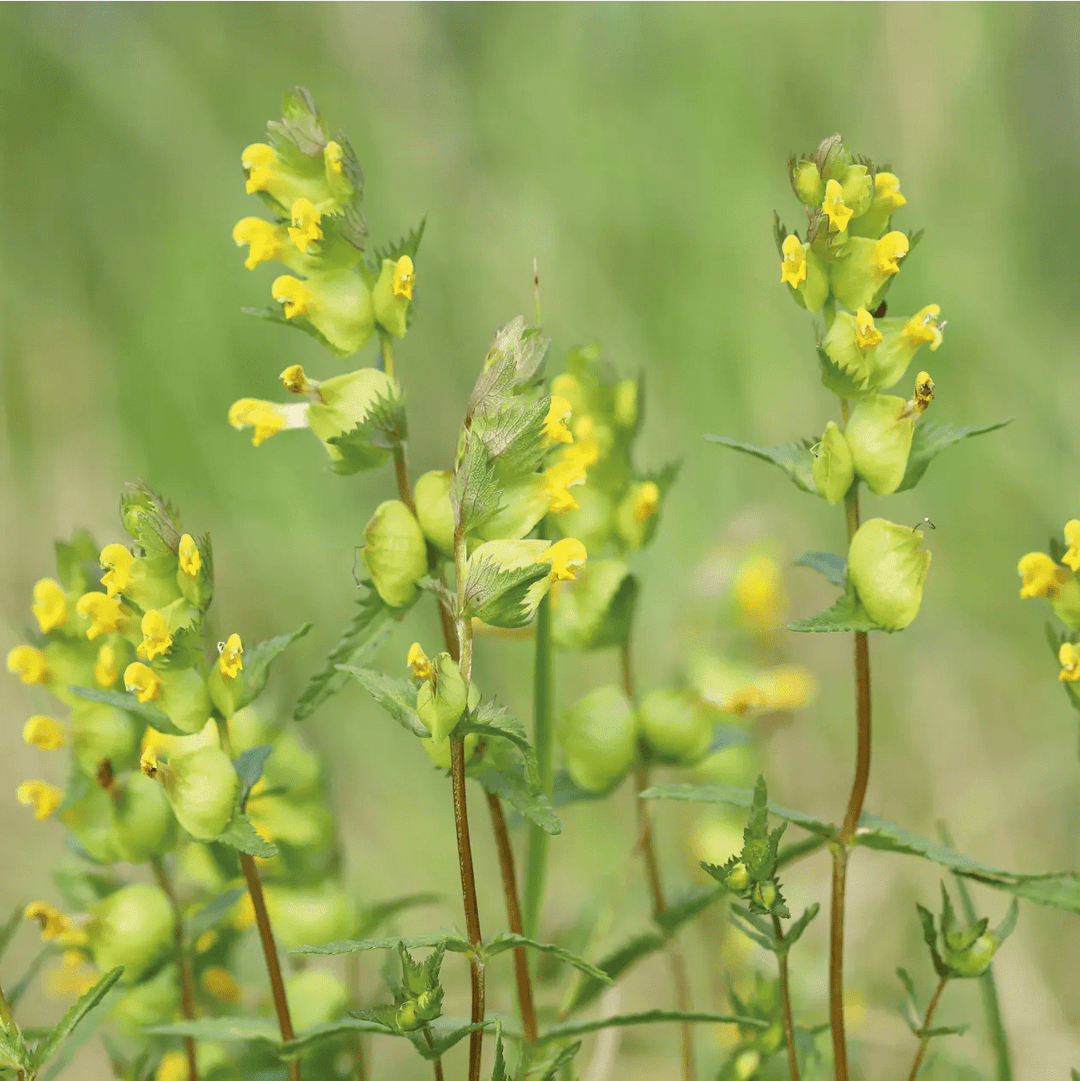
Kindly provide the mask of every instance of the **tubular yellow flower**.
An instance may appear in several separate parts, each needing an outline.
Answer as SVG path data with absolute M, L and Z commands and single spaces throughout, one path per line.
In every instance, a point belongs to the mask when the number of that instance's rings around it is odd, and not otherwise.
M 323 238 L 323 232 L 319 224 L 321 215 L 319 211 L 309 199 L 302 197 L 294 201 L 291 210 L 291 225 L 288 229 L 288 236 L 295 246 L 304 254 L 308 254 L 308 247 L 312 243 Z
M 243 667 L 241 656 L 243 652 L 241 639 L 238 633 L 232 633 L 220 650 L 218 665 L 221 674 L 227 678 L 231 679 L 236 677 Z
M 566 423 L 570 419 L 572 411 L 571 403 L 565 398 L 557 395 L 552 395 L 550 399 L 550 406 L 544 423 L 543 432 L 544 443 L 549 446 L 558 443 L 572 444 L 574 440 L 573 436 Z
M 92 640 L 102 633 L 116 633 L 124 623 L 126 614 L 119 600 L 105 593 L 91 592 L 83 595 L 76 603 L 77 613 L 90 619 L 90 625 L 86 632 L 87 638 Z
M 880 238 L 875 244 L 871 258 L 872 264 L 883 277 L 895 274 L 899 271 L 899 260 L 909 252 L 909 239 L 903 232 L 893 231 Z
M 914 345 L 929 343 L 931 351 L 935 351 L 942 342 L 945 323 L 939 323 L 937 318 L 940 314 L 940 305 L 932 304 L 925 307 L 905 323 L 902 333 L 905 338 Z
M 185 575 L 192 578 L 197 577 L 200 571 L 202 564 L 201 554 L 195 541 L 190 535 L 185 533 L 180 539 L 178 550 L 180 568 Z
M 807 262 L 803 246 L 797 235 L 789 233 L 782 245 L 781 283 L 786 282 L 796 289 L 807 277 Z
M 577 461 L 585 470 L 599 460 L 600 452 L 598 441 L 595 437 L 595 425 L 591 416 L 583 415 L 575 421 L 573 430 L 574 438 L 574 444 L 563 450 L 562 459 L 566 461 Z
M 44 901 L 35 901 L 24 907 L 23 918 L 28 921 L 36 920 L 39 924 L 41 929 L 41 941 L 50 941 L 70 930 L 72 926 L 68 917 L 53 906 Z
M 882 333 L 876 329 L 872 314 L 864 308 L 859 308 L 856 313 L 856 343 L 861 348 L 871 348 L 880 344 L 883 339 Z
M 291 319 L 299 315 L 305 315 L 309 313 L 315 300 L 314 294 L 304 282 L 290 275 L 281 275 L 272 284 L 271 291 L 273 299 L 282 304 L 286 318 Z
M 326 145 L 324 149 L 324 160 L 327 168 L 330 172 L 341 175 L 343 169 L 342 163 L 343 153 L 342 147 L 335 141 L 331 140 Z
M 54 579 L 44 578 L 36 583 L 33 589 L 33 602 L 31 609 L 39 625 L 42 632 L 46 633 L 64 623 L 68 615 L 65 595 L 61 586 Z
M 890 211 L 906 205 L 906 198 L 901 194 L 898 177 L 890 172 L 878 172 L 875 176 L 875 198 Z
M 415 283 L 415 272 L 413 260 L 407 255 L 402 255 L 394 265 L 391 282 L 394 296 L 411 300 L 413 288 Z
M 247 174 L 246 190 L 249 195 L 265 189 L 273 178 L 274 172 L 273 166 L 277 163 L 277 157 L 272 147 L 266 144 L 256 143 L 245 148 L 241 156 L 242 164 Z
M 146 776 L 152 779 L 157 776 L 159 763 L 156 744 L 158 740 L 148 740 L 144 738 L 144 743 L 140 757 L 140 770 Z M 155 730 L 148 728 L 147 735 Z M 162 737 L 161 733 L 156 733 L 157 737 Z
M 307 403 L 300 403 L 296 406 L 285 406 L 262 400 L 246 398 L 234 402 L 229 411 L 228 418 L 230 424 L 238 430 L 248 426 L 254 428 L 252 443 L 256 447 L 271 436 L 285 429 L 307 427 Z
M 57 809 L 62 801 L 62 793 L 52 785 L 41 781 L 31 780 L 22 783 L 17 790 L 17 798 L 20 803 L 33 808 L 35 818 L 40 821 L 50 817 Z
M 124 674 L 124 684 L 127 691 L 135 693 L 139 703 L 145 703 L 159 697 L 162 685 L 162 681 L 154 671 L 146 665 L 140 662 L 134 662 L 126 667 Z
M 118 668 L 116 652 L 112 646 L 105 644 L 100 647 L 93 669 L 95 681 L 102 687 L 111 687 L 116 681 L 118 674 Z
M 906 402 L 899 413 L 897 419 L 902 420 L 906 419 L 917 420 L 925 411 L 932 401 L 934 396 L 935 384 L 927 371 L 920 371 L 916 377 L 913 397 Z
M 763 633 L 779 630 L 784 621 L 785 600 L 779 568 L 769 555 L 752 555 L 743 562 L 736 573 L 733 585 L 736 604 L 744 620 L 753 630 Z
M 218 934 L 214 929 L 210 929 L 201 933 L 194 942 L 195 953 L 206 953 L 218 940 Z
M 289 392 L 297 395 L 306 393 L 318 385 L 308 379 L 302 365 L 296 364 L 288 367 L 279 374 L 284 386 Z
M 188 1081 L 189 1076 L 189 1064 L 185 1053 L 177 1050 L 170 1050 L 163 1055 L 154 1074 L 154 1081 Z
M 1064 531 L 1064 536 L 1068 549 L 1062 558 L 1062 562 L 1074 571 L 1080 571 L 1080 520 L 1072 519 L 1065 524 Z
M 132 565 L 134 561 L 134 557 L 129 550 L 122 545 L 113 543 L 103 548 L 99 557 L 99 565 L 108 572 L 101 579 L 101 584 L 105 586 L 109 597 L 113 597 L 118 593 L 124 592 L 130 582 Z
M 148 660 L 152 660 L 156 656 L 164 655 L 172 647 L 172 639 L 170 634 L 168 621 L 160 611 L 151 609 L 144 614 L 141 621 L 141 627 L 143 638 L 136 651 L 138 655 Z
M 822 205 L 822 211 L 828 216 L 831 226 L 842 232 L 846 230 L 853 213 L 852 209 L 845 205 L 843 199 L 843 192 L 841 184 L 835 180 L 829 180 L 826 185 L 825 196 Z
M 1060 566 L 1043 552 L 1033 552 L 1025 555 L 1018 561 L 1018 572 L 1022 579 L 1021 598 L 1038 597 L 1054 598 L 1073 576 L 1070 570 Z
M 64 746 L 65 740 L 61 722 L 54 718 L 44 715 L 34 715 L 28 719 L 23 730 L 23 739 L 25 743 L 35 746 L 43 750 L 55 750 Z
M 797 710 L 806 706 L 816 693 L 816 682 L 812 673 L 806 667 L 795 665 L 782 665 L 767 671 L 762 687 L 765 699 L 765 707 L 770 711 L 781 712 Z
M 633 519 L 637 522 L 645 522 L 656 512 L 660 501 L 660 491 L 658 486 L 655 482 L 649 481 L 641 484 L 634 496 L 632 506 Z
M 228 969 L 220 966 L 210 966 L 201 973 L 200 982 L 203 988 L 213 997 L 228 1004 L 238 1004 L 242 997 L 239 985 Z
M 1080 651 L 1074 643 L 1066 642 L 1061 645 L 1058 656 L 1061 669 L 1059 676 L 1059 680 L 1071 682 L 1080 682 Z
M 410 647 L 407 656 L 407 663 L 410 668 L 414 678 L 425 680 L 431 679 L 433 674 L 433 668 L 429 659 L 418 642 L 414 642 Z
M 249 250 L 244 266 L 250 270 L 262 263 L 280 258 L 282 251 L 280 228 L 271 223 L 257 217 L 244 217 L 234 227 L 232 235 L 237 246 L 249 245 Z
M 26 645 L 21 645 L 12 649 L 7 656 L 7 667 L 10 672 L 18 674 L 23 683 L 30 684 L 41 684 L 47 682 L 50 674 L 47 662 L 43 653 L 34 647 Z
M 554 543 L 540 556 L 540 560 L 552 563 L 551 581 L 576 581 L 578 573 L 587 559 L 587 552 L 582 542 L 574 538 L 565 538 Z
M 768 702 L 766 695 L 758 686 L 748 686 L 734 691 L 719 707 L 724 711 L 734 715 L 741 716 L 752 710 L 757 710 L 765 708 Z
M 79 998 L 98 982 L 99 974 L 88 961 L 84 953 L 73 949 L 64 951 L 61 957 L 60 967 L 52 972 L 49 979 L 51 991 L 60 998 Z
M 564 456 L 561 460 L 544 472 L 545 486 L 551 500 L 550 513 L 557 514 L 577 508 L 578 504 L 568 490 L 572 486 L 583 483 L 586 475 L 585 465 L 578 460 Z

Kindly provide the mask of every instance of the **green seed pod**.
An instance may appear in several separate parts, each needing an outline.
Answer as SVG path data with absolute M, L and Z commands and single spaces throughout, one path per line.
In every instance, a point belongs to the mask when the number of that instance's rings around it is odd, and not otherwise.
M 96 687 L 93 673 L 94 655 L 88 651 L 85 640 L 74 643 L 63 640 L 52 640 L 42 650 L 47 668 L 46 686 L 49 692 L 68 705 L 75 706 L 84 701 L 69 690 L 70 686 L 85 687 Z
M 923 588 L 932 554 L 921 547 L 921 532 L 876 518 L 863 523 L 852 538 L 848 556 L 848 571 L 849 577 L 867 614 L 878 624 L 888 630 L 898 630 L 907 626 L 916 617 L 921 603 Z
M 96 776 L 100 763 L 105 759 L 109 760 L 115 774 L 135 766 L 138 759 L 140 741 L 144 727 L 132 714 L 107 704 L 85 701 L 81 701 L 72 708 L 72 749 L 82 771 L 91 778 Z
M 587 483 L 573 488 L 573 495 L 579 507 L 559 513 L 557 520 L 558 527 L 563 536 L 577 538 L 585 545 L 587 552 L 602 551 L 611 538 L 614 527 L 615 504 L 610 495 Z
M 406 332 L 408 311 L 411 300 L 411 283 L 408 289 L 408 295 L 404 295 L 401 289 L 394 289 L 395 261 L 383 258 L 380 275 L 372 292 L 375 319 L 385 330 L 397 337 L 403 337 Z M 409 267 L 410 275 L 413 269 L 410 259 Z
M 405 1032 L 414 1031 L 422 1027 L 426 1023 L 419 1015 L 417 1003 L 412 1000 L 407 1000 L 398 1007 L 395 1017 L 395 1025 L 398 1030 Z
M 322 788 L 322 773 L 318 758 L 300 744 L 296 737 L 287 732 L 273 740 L 273 750 L 264 765 L 263 773 L 266 789 L 283 789 L 288 798 L 294 800 L 303 797 L 314 797 L 320 795 Z
M 430 1022 L 441 1016 L 441 1009 L 443 998 L 443 989 L 437 988 L 423 991 L 417 996 L 416 1001 L 417 1014 L 424 1022 Z
M 95 964 L 104 972 L 120 965 L 124 967 L 123 982 L 136 982 L 172 949 L 174 917 L 169 900 L 160 888 L 147 884 L 136 884 L 121 889 L 105 898 L 91 910 L 92 920 L 88 927 L 91 950 Z
M 450 739 L 446 738 L 437 742 L 427 736 L 421 739 L 422 747 L 435 765 L 448 771 L 451 767 Z M 464 737 L 464 758 L 467 765 L 474 757 L 479 738 L 478 734 L 470 733 Z
M 142 1029 L 149 1025 L 169 1023 L 174 1019 L 180 1008 L 180 996 L 177 967 L 173 965 L 167 965 L 149 979 L 133 987 L 122 996 L 110 1012 L 110 1018 L 128 1038 L 143 1040 Z
M 549 509 L 551 500 L 543 474 L 533 473 L 525 479 L 502 490 L 498 510 L 479 525 L 475 531 L 475 536 L 482 540 L 518 540 L 529 534 Z
M 818 491 L 830 504 L 836 504 L 845 496 L 854 479 L 854 467 L 850 448 L 843 434 L 835 422 L 829 420 L 822 438 L 812 465 L 812 475 Z
M 703 759 L 711 744 L 713 724 L 706 707 L 696 692 L 658 689 L 645 696 L 638 711 L 638 723 L 641 735 L 654 753 L 661 761 L 690 767 Z
M 269 884 L 265 889 L 267 906 L 276 939 L 287 950 L 306 944 L 316 945 L 351 938 L 357 928 L 359 915 L 356 901 L 343 889 L 332 882 L 326 882 L 314 888 L 293 888 Z
M 427 540 L 448 558 L 453 558 L 455 524 L 453 509 L 450 498 L 452 475 L 451 471 L 432 471 L 422 475 L 416 483 L 414 493 L 418 521 Z
M 124 775 L 117 783 L 117 790 L 112 801 L 112 808 L 117 848 L 122 858 L 131 863 L 146 862 L 174 848 L 176 836 L 176 819 L 161 785 L 138 771 Z
M 116 836 L 111 816 L 111 800 L 104 789 L 94 784 L 85 796 L 60 812 L 57 816 L 71 831 L 81 847 L 94 859 L 104 863 L 111 863 L 121 858 L 118 849 Z
M 158 703 L 175 726 L 185 733 L 197 733 L 203 729 L 211 712 L 211 701 L 206 681 L 197 667 L 183 669 L 154 669 L 162 682 Z
M 902 398 L 886 395 L 876 395 L 857 404 L 852 411 L 845 432 L 855 472 L 865 480 L 872 491 L 878 495 L 890 494 L 898 488 L 905 474 L 913 436 L 914 419 L 901 416 L 906 405 Z
M 167 765 L 158 766 L 158 775 L 163 782 L 166 795 L 181 826 L 197 840 L 212 840 L 225 831 L 233 817 L 239 783 L 239 778 L 228 756 L 218 747 L 206 746 L 190 752 L 172 755 Z
M 579 573 L 577 581 L 557 592 L 552 607 L 553 640 L 559 648 L 580 651 L 589 651 L 621 645 L 626 639 L 638 593 L 638 581 L 631 573 L 628 565 L 621 559 L 590 559 Z
M 378 400 L 395 398 L 398 392 L 396 383 L 385 372 L 372 368 L 364 368 L 320 382 L 318 391 L 321 401 L 311 403 L 307 410 L 308 426 L 322 442 L 331 460 L 340 472 L 351 473 L 380 466 L 391 453 L 385 448 L 357 440 L 349 442 L 347 463 L 342 449 L 329 441 L 351 431 L 365 421 Z
M 276 843 L 319 851 L 325 850 L 333 844 L 334 830 L 329 810 L 320 802 L 309 800 L 299 804 L 279 796 L 258 793 L 249 799 L 248 812 L 250 819 L 262 835 Z
M 620 781 L 632 764 L 636 751 L 636 724 L 630 704 L 621 690 L 615 686 L 603 686 L 589 693 L 573 707 L 562 714 L 558 722 L 557 735 L 565 756 L 568 771 L 576 784 L 587 792 L 602 792 L 612 788 Z
M 289 1003 L 294 1027 L 298 1031 L 304 1031 L 316 1025 L 328 1023 L 344 1016 L 350 1003 L 349 992 L 343 983 L 335 976 L 325 971 L 309 969 L 290 976 L 285 982 L 287 998 Z
M 466 707 L 466 689 L 459 667 L 445 651 L 433 658 L 433 676 L 422 683 L 417 694 L 416 711 L 420 719 L 431 733 L 435 744 L 444 741 L 455 729 Z
M 378 593 L 391 608 L 403 607 L 412 601 L 417 591 L 416 583 L 427 571 L 426 547 L 423 532 L 414 515 L 400 500 L 389 500 L 379 505 L 364 531 L 363 559 Z
M 813 208 L 819 208 L 823 202 L 825 191 L 825 182 L 817 166 L 813 161 L 805 160 L 799 160 L 793 164 L 791 175 L 791 183 L 797 197 L 807 206 Z
M 751 895 L 751 900 L 756 904 L 767 910 L 771 910 L 772 906 L 777 901 L 778 891 L 776 885 L 770 881 L 765 882 L 759 882 L 754 885 Z
M 749 874 L 744 864 L 740 861 L 736 861 L 726 872 L 725 877 L 725 886 L 734 893 L 740 894 L 747 889 L 750 884 Z
M 989 966 L 1000 944 L 996 935 L 992 932 L 985 932 L 964 949 L 950 949 L 947 944 L 943 958 L 946 964 L 957 976 L 966 977 L 980 976 Z

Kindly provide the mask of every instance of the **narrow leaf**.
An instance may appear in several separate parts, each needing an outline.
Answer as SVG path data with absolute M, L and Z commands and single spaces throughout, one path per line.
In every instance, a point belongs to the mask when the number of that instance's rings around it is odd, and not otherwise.
M 261 745 L 245 750 L 233 763 L 241 782 L 239 801 L 240 810 L 244 809 L 248 797 L 252 789 L 262 777 L 263 769 L 266 758 L 270 755 L 273 749 L 271 745 Z
M 664 912 L 655 916 L 656 922 L 666 934 L 671 935 L 723 895 L 725 891 L 712 886 L 702 886 L 694 889 L 678 900 L 670 904 Z
M 613 981 L 637 961 L 663 948 L 667 942 L 667 936 L 650 931 L 639 934 L 620 945 L 597 962 L 597 967 L 606 975 L 607 979 L 592 978 L 579 981 L 563 1006 L 562 1014 L 572 1014 L 591 1002 Z
M 959 426 L 921 421 L 915 426 L 905 474 L 896 491 L 904 491 L 914 487 L 922 477 L 931 461 L 938 453 L 967 438 L 991 432 L 1002 428 L 1011 423 L 1013 417 L 1002 421 L 980 426 Z
M 164 734 L 181 736 L 190 735 L 175 726 L 162 709 L 152 702 L 140 703 L 135 695 L 131 693 L 95 688 L 70 686 L 68 691 L 83 699 L 112 705 L 140 718 L 156 730 Z
M 427 933 L 419 935 L 388 938 L 338 941 L 319 945 L 304 945 L 291 950 L 292 954 L 311 955 L 335 955 L 384 949 L 398 950 L 399 943 L 410 949 L 443 945 L 448 952 L 467 953 L 473 949 L 467 940 L 451 934 Z
M 846 558 L 825 551 L 811 550 L 804 553 L 795 560 L 795 566 L 804 566 L 819 572 L 831 583 L 841 588 L 845 587 L 846 573 Z
M 801 916 L 786 929 L 784 940 L 785 946 L 789 948 L 796 943 L 811 922 L 817 915 L 820 910 L 820 905 L 815 901 L 805 910 Z
M 550 835 L 556 835 L 562 832 L 562 823 L 551 807 L 551 802 L 536 782 L 529 780 L 520 764 L 507 760 L 491 761 L 482 760 L 470 763 L 466 768 L 466 776 L 478 782 L 485 790 L 510 803 L 519 814 Z
M 13 912 L 4 925 L 0 929 L 0 957 L 2 957 L 22 922 L 23 918 L 23 906 L 19 906 Z
M 145 1027 L 142 1032 L 152 1035 L 183 1038 L 188 1037 L 206 1041 L 242 1042 L 257 1041 L 270 1045 L 276 1052 L 282 1045 L 279 1029 L 269 1019 L 236 1016 L 231 1017 L 208 1017 Z
M 363 938 L 369 937 L 375 930 L 401 912 L 413 907 L 436 904 L 444 900 L 442 895 L 428 892 L 408 895 L 373 904 L 361 911 L 358 930 L 358 937 Z
M 205 904 L 185 920 L 185 932 L 189 938 L 194 939 L 206 931 L 216 926 L 221 919 L 231 910 L 239 899 L 247 892 L 245 888 L 236 888 L 225 891 Z
M 538 1043 L 542 1044 L 561 1039 L 578 1036 L 607 1028 L 635 1026 L 645 1024 L 673 1022 L 729 1023 L 752 1028 L 764 1029 L 768 1027 L 768 1022 L 755 1018 L 732 1015 L 701 1012 L 654 1009 L 645 1011 L 586 1021 L 559 1022 L 538 1036 Z
M 467 714 L 458 731 L 462 734 L 475 733 L 485 737 L 497 738 L 508 741 L 519 751 L 526 765 L 527 775 L 531 778 L 538 776 L 538 767 L 535 753 L 522 724 L 503 707 L 487 702 L 480 706 L 477 711 Z
M 317 1025 L 296 1034 L 293 1039 L 282 1044 L 276 1050 L 280 1058 L 284 1060 L 294 1059 L 312 1047 L 327 1040 L 349 1033 L 364 1033 L 381 1034 L 386 1032 L 385 1026 L 358 1018 L 344 1018 L 335 1021 Z
M 234 682 L 233 693 L 234 708 L 238 711 L 253 701 L 264 688 L 268 678 L 270 664 L 291 644 L 308 633 L 312 625 L 309 621 L 300 626 L 296 631 L 278 636 L 245 649 L 243 657 L 243 667 Z
M 747 454 L 774 465 L 781 469 L 802 491 L 817 495 L 812 473 L 813 456 L 810 449 L 814 444 L 814 440 L 806 439 L 774 447 L 764 448 L 741 442 L 726 436 L 708 434 L 706 440 Z
M 106 995 L 123 973 L 123 967 L 118 967 L 105 974 L 99 981 L 79 998 L 67 1011 L 45 1039 L 34 1049 L 31 1070 L 38 1071 L 50 1059 L 86 1016 Z
M 266 859 L 271 858 L 277 854 L 278 850 L 275 845 L 264 840 L 258 833 L 248 817 L 238 811 L 234 816 L 227 830 L 214 840 L 246 854 Z
M 517 934 L 506 932 L 484 942 L 482 946 L 482 952 L 485 957 L 490 959 L 501 953 L 519 946 L 523 946 L 550 954 L 582 972 L 587 976 L 609 985 L 614 982 L 604 971 L 569 951 L 555 944 L 542 942 Z
M 580 1040 L 559 1050 L 557 1054 L 530 1068 L 526 1074 L 527 1081 L 553 1081 L 560 1076 L 563 1068 L 568 1066 L 579 1051 L 582 1045 Z
M 416 686 L 405 678 L 393 677 L 371 669 L 363 669 L 350 666 L 341 666 L 342 671 L 354 677 L 387 713 L 414 736 L 429 737 L 431 733 L 415 713 L 417 694 Z

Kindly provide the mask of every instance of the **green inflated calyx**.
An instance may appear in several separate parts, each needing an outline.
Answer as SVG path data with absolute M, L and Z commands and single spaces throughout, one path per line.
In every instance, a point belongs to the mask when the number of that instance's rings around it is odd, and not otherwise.
M 162 855 L 174 848 L 176 835 L 176 818 L 161 785 L 141 772 L 131 772 L 124 775 L 117 783 L 112 800 L 112 809 L 117 849 L 122 859 L 131 863 L 145 862 Z
M 444 557 L 453 558 L 455 525 L 453 509 L 450 498 L 452 475 L 451 471 L 431 471 L 422 475 L 416 482 L 414 493 L 417 519 L 426 538 Z
M 364 562 L 380 597 L 391 607 L 403 607 L 412 601 L 417 591 L 417 583 L 427 572 L 426 544 L 420 525 L 411 511 L 400 500 L 389 500 L 379 505 L 364 531 Z
M 206 681 L 197 667 L 184 669 L 154 669 L 162 684 L 157 702 L 173 724 L 183 732 L 192 734 L 201 731 L 210 716 L 211 706 L 210 696 Z
M 363 438 L 351 438 L 345 450 L 331 442 L 365 423 L 378 402 L 394 400 L 398 394 L 396 382 L 384 372 L 374 368 L 363 368 L 356 371 L 333 377 L 318 384 L 318 400 L 308 405 L 307 418 L 309 427 L 322 442 L 337 471 L 352 473 L 376 467 L 385 461 L 389 453 L 388 449 Z
M 568 771 L 576 784 L 585 791 L 602 792 L 611 788 L 623 778 L 633 762 L 636 752 L 636 724 L 632 707 L 623 692 L 617 686 L 603 686 L 589 693 L 573 707 L 562 714 L 558 722 L 557 736 L 564 753 Z
M 676 765 L 691 766 L 702 760 L 709 749 L 712 737 L 713 722 L 707 707 L 694 691 L 659 689 L 649 693 L 642 699 L 638 712 L 638 723 L 641 737 L 660 761 Z
M 588 651 L 619 646 L 625 641 L 631 622 L 638 592 L 638 584 L 627 563 L 619 559 L 588 560 L 575 582 L 559 590 L 556 603 L 552 606 L 553 640 L 559 648 L 580 651 Z
M 181 826 L 197 840 L 212 840 L 225 832 L 233 817 L 239 785 L 239 778 L 229 757 L 217 746 L 204 746 L 193 751 L 172 755 L 167 763 L 150 762 L 144 755 L 143 772 L 162 781 L 166 795 Z
M 466 687 L 459 668 L 447 652 L 442 652 L 432 659 L 432 676 L 424 681 L 417 692 L 416 713 L 431 734 L 432 739 L 436 745 L 447 739 L 458 725 L 467 705 Z
M 123 982 L 135 982 L 167 954 L 173 943 L 173 913 L 168 899 L 160 888 L 147 884 L 138 884 L 123 888 L 107 897 L 94 907 L 88 930 L 91 951 L 96 965 L 104 971 L 120 966 L 124 968 Z
M 863 523 L 853 536 L 848 553 L 848 575 L 866 612 L 875 623 L 887 630 L 900 630 L 912 622 L 920 607 L 924 585 L 932 554 L 921 547 L 922 534 L 919 530 L 897 525 L 881 518 L 875 518 Z
M 812 466 L 812 473 L 815 485 L 819 493 L 831 504 L 835 504 L 844 498 L 854 479 L 854 467 L 851 451 L 846 438 L 834 421 L 829 421 L 818 446 Z
M 94 777 L 102 760 L 108 759 L 114 772 L 126 770 L 137 762 L 143 726 L 132 714 L 107 704 L 81 701 L 72 708 L 72 748 L 81 769 L 89 777 Z
M 872 492 L 878 495 L 889 494 L 898 488 L 905 474 L 912 441 L 915 419 L 905 415 L 905 400 L 899 397 L 887 395 L 876 395 L 859 403 L 853 408 L 844 433 L 848 443 L 855 472 L 866 481 Z

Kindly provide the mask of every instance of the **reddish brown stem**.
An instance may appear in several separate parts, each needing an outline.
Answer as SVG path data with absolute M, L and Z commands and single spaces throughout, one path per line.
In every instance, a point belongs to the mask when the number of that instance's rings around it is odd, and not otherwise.
M 181 996 L 181 1013 L 185 1019 L 194 1020 L 197 1016 L 193 970 L 190 954 L 185 947 L 182 914 L 172 882 L 161 859 L 157 858 L 151 861 L 152 870 L 159 886 L 168 899 L 173 912 L 174 922 L 173 935 L 176 960 L 178 966 Z M 198 1074 L 195 1038 L 189 1036 L 184 1038 L 184 1045 L 188 1066 L 188 1081 L 198 1081 Z
M 787 949 L 783 945 L 784 941 L 783 928 L 779 917 L 774 912 L 772 920 L 778 946 L 777 953 L 783 1028 L 784 1028 L 790 1077 L 791 1081 L 800 1081 L 796 1055 L 795 1036 L 790 995 Z
M 948 981 L 947 976 L 940 979 L 934 994 L 928 1006 L 925 1016 L 923 1026 L 924 1031 L 929 1029 L 933 1015 Z M 930 1037 L 925 1035 L 922 1038 L 914 1060 L 908 1081 L 915 1081 L 927 1049 Z

